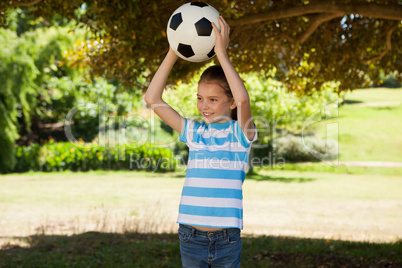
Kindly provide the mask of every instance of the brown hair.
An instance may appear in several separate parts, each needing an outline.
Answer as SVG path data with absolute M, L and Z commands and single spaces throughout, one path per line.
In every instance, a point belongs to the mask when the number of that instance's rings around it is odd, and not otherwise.
M 199 85 L 201 83 L 214 83 L 218 85 L 222 88 L 223 88 L 225 93 L 229 98 L 229 99 L 233 99 L 233 95 L 228 82 L 226 78 L 225 74 L 221 66 L 217 65 L 215 65 L 208 68 L 203 72 L 199 81 Z M 233 120 L 237 120 L 237 107 L 235 107 L 231 112 L 231 117 Z

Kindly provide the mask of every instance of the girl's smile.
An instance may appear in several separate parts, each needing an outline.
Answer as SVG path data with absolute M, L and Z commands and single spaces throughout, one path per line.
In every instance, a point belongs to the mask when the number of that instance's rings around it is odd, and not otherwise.
M 213 113 L 202 113 L 204 117 L 209 117 L 213 115 Z

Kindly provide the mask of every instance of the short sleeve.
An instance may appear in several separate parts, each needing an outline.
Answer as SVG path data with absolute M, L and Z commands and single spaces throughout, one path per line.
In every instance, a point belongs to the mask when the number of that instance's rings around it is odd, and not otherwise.
M 236 134 L 239 140 L 239 141 L 243 147 L 247 148 L 256 140 L 258 136 L 257 129 L 254 122 L 251 122 L 254 124 L 255 130 L 255 134 L 252 140 L 249 140 L 247 136 L 244 133 L 241 127 L 237 121 L 236 121 L 234 126 Z
M 185 118 L 185 123 L 183 131 L 179 138 L 180 141 L 187 144 L 191 143 L 195 133 L 196 133 L 198 128 L 200 127 L 200 123 L 187 118 Z

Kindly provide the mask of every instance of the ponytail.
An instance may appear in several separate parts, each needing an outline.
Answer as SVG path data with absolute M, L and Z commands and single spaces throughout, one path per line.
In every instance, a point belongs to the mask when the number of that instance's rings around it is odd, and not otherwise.
M 231 116 L 232 120 L 236 120 L 237 121 L 238 120 L 237 115 L 237 107 L 235 107 L 231 112 Z

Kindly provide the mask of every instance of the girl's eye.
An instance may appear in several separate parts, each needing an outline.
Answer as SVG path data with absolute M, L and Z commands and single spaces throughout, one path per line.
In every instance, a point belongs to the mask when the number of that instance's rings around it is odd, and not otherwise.
M 215 102 L 217 100 L 215 99 L 211 99 L 212 102 Z
M 199 97 L 197 97 L 197 100 L 201 100 L 201 98 Z

